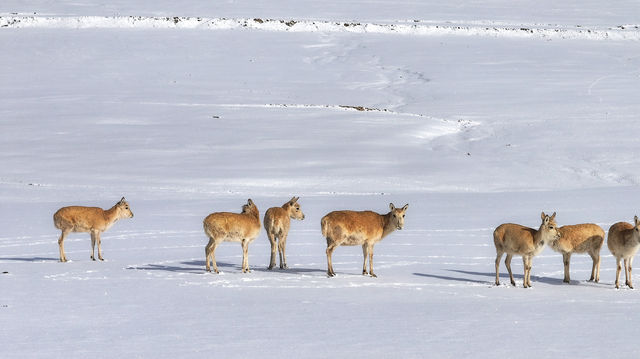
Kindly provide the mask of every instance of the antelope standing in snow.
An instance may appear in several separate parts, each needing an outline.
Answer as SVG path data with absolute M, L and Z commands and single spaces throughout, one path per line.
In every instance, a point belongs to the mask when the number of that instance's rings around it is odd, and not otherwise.
M 493 234 L 497 255 L 495 260 L 496 278 L 495 284 L 499 286 L 499 265 L 502 255 L 506 252 L 505 264 L 509 272 L 511 284 L 515 286 L 515 281 L 512 274 L 511 267 L 511 260 L 514 255 L 521 255 L 523 259 L 524 269 L 524 288 L 531 287 L 530 276 L 532 258 L 543 250 L 546 243 L 559 238 L 559 234 L 555 220 L 556 212 L 551 216 L 546 215 L 542 211 L 541 216 L 542 222 L 538 230 L 520 225 L 511 223 L 502 224 L 496 228 Z
M 374 245 L 396 229 L 402 230 L 404 223 L 404 219 L 408 204 L 401 208 L 397 208 L 391 203 L 389 213 L 383 215 L 370 211 L 360 211 L 360 212 L 344 210 L 331 212 L 323 217 L 321 221 L 322 234 L 327 239 L 327 247 L 326 251 L 328 264 L 328 270 L 327 274 L 331 277 L 335 275 L 332 265 L 332 254 L 336 247 L 342 245 L 351 246 L 358 245 L 362 245 L 364 259 L 363 268 L 363 275 L 370 275 L 376 277 L 373 271 L 373 266 L 372 262 Z M 367 257 L 369 260 L 369 271 L 367 271 Z
M 96 207 L 70 206 L 61 208 L 55 212 L 53 218 L 55 227 L 61 230 L 61 235 L 58 242 L 59 243 L 60 259 L 61 262 L 68 262 L 64 252 L 64 238 L 71 232 L 85 232 L 90 233 L 91 237 L 92 250 L 91 259 L 95 261 L 95 248 L 96 242 L 98 247 L 98 256 L 99 260 L 103 261 L 101 246 L 101 233 L 107 230 L 118 220 L 124 218 L 132 218 L 133 214 L 123 196 L 123 198 L 111 208 L 106 210 Z
M 210 272 L 210 259 L 213 264 L 215 273 L 219 273 L 215 257 L 215 248 L 223 241 L 241 242 L 243 252 L 242 269 L 243 273 L 250 272 L 248 261 L 248 245 L 258 236 L 260 229 L 260 225 L 259 212 L 257 207 L 251 199 L 248 199 L 247 204 L 243 205 L 241 213 L 219 212 L 213 213 L 207 216 L 203 222 L 204 232 L 210 239 L 205 248 L 206 262 L 206 270 Z
M 301 211 L 300 206 L 297 202 L 300 198 L 294 196 L 292 199 L 280 207 L 273 207 L 268 209 L 265 214 L 264 221 L 264 227 L 267 233 L 268 238 L 271 244 L 271 253 L 270 264 L 268 268 L 270 271 L 276 264 L 276 247 L 277 247 L 280 263 L 280 268 L 284 269 L 288 268 L 286 261 L 285 249 L 287 237 L 290 227 L 290 218 L 301 220 L 305 218 L 304 213 Z M 276 238 L 278 242 L 276 243 Z
M 564 269 L 564 282 L 570 283 L 570 260 L 572 253 L 588 253 L 591 257 L 593 261 L 591 275 L 589 281 L 599 282 L 600 275 L 600 251 L 603 244 L 605 234 L 602 228 L 595 224 L 578 224 L 576 225 L 568 225 L 558 228 L 560 235 L 559 239 L 549 242 L 549 245 L 553 250 L 561 253 L 563 257 Z
M 633 289 L 632 280 L 632 265 L 633 259 L 640 246 L 640 221 L 636 215 L 634 218 L 634 225 L 626 222 L 619 222 L 612 225 L 609 229 L 607 241 L 607 245 L 612 254 L 616 257 L 617 266 L 616 273 L 615 287 L 619 289 L 619 280 L 621 269 L 621 260 L 624 259 L 626 285 Z

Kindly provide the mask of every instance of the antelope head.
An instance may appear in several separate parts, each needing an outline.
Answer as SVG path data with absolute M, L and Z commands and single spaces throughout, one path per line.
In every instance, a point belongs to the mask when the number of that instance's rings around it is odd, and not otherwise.
M 122 198 L 116 205 L 116 207 L 118 211 L 119 217 L 124 218 L 131 218 L 134 216 L 130 208 L 128 203 L 123 196 Z
M 305 216 L 301 209 L 299 204 L 296 202 L 300 199 L 299 198 L 294 196 L 290 201 L 285 204 L 285 207 L 288 207 L 288 212 L 290 217 L 294 219 L 300 220 L 304 220 Z
M 402 230 L 404 223 L 404 221 L 405 213 L 409 205 L 407 204 L 401 208 L 396 208 L 393 203 L 390 203 L 391 217 L 391 219 L 395 228 L 395 229 Z

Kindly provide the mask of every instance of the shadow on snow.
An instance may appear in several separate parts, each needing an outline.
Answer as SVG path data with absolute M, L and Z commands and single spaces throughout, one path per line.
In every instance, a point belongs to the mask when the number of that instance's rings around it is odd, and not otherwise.
M 413 273 L 414 275 L 419 276 L 454 281 L 461 282 L 478 283 L 494 285 L 495 272 L 479 272 L 449 269 L 446 271 L 462 274 L 475 276 L 488 277 L 493 279 L 490 281 L 480 280 L 463 277 L 459 277 L 436 275 L 420 273 Z M 537 282 L 555 285 L 562 285 L 563 283 L 562 279 L 542 277 L 532 275 L 531 278 L 532 282 Z M 508 273 L 501 273 L 500 277 L 502 282 L 510 283 L 509 277 Z M 523 279 L 524 274 L 513 274 L 514 279 Z
M 183 262 L 179 263 L 186 266 L 151 264 L 149 264 L 142 266 L 130 266 L 126 268 L 132 270 L 153 271 L 166 271 L 173 272 L 194 273 L 196 274 L 205 273 L 205 261 L 195 260 Z M 256 267 L 250 267 L 251 271 L 280 274 L 292 274 L 325 273 L 325 271 L 320 269 L 294 268 L 290 268 L 283 270 L 276 268 L 272 270 L 262 266 Z M 243 271 L 240 265 L 233 264 L 222 262 L 217 262 L 217 266 L 220 268 L 233 268 L 239 272 Z
M 26 262 L 48 262 L 53 261 L 58 262 L 60 258 L 44 257 L 33 257 L 29 258 L 25 257 L 12 257 L 10 258 L 0 258 L 0 261 L 5 261 Z

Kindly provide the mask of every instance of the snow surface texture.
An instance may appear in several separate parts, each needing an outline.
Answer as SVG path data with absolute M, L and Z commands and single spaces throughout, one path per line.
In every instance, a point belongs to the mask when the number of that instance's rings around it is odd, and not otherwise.
M 606 230 L 614 222 L 634 219 L 640 178 L 637 134 L 640 130 L 640 55 L 637 2 L 555 1 L 323 1 L 227 1 L 218 3 L 161 1 L 10 1 L 0 3 L 0 205 L 0 358 L 42 358 L 300 357 L 447 358 L 638 357 L 636 313 L 638 291 L 614 288 L 615 262 L 605 245 L 602 251 L 601 283 L 588 283 L 592 260 L 586 255 L 572 256 L 571 284 L 563 284 L 562 256 L 547 248 L 533 260 L 532 289 L 522 289 L 522 260 L 513 258 L 517 286 L 493 286 L 495 253 L 491 233 L 499 223 L 512 222 L 538 227 L 540 211 L 556 212 L 559 225 L 594 221 Z M 280 205 L 297 194 L 307 219 L 292 222 L 287 251 L 289 271 L 268 271 L 269 245 L 264 231 L 249 249 L 250 274 L 240 273 L 241 249 L 236 243 L 223 243 L 215 253 L 222 275 L 204 273 L 203 217 L 214 211 L 236 211 L 251 197 L 263 215 L 267 208 Z M 334 209 L 387 211 L 389 202 L 409 205 L 404 230 L 394 232 L 375 247 L 374 265 L 378 278 L 362 277 L 362 248 L 341 246 L 334 253 L 335 278 L 326 278 L 326 243 L 320 233 L 320 217 Z M 124 195 L 136 216 L 119 222 L 102 235 L 105 262 L 91 262 L 89 234 L 71 234 L 64 243 L 70 263 L 58 263 L 57 232 L 51 216 L 61 205 L 111 206 Z M 502 283 L 509 283 L 502 265 Z

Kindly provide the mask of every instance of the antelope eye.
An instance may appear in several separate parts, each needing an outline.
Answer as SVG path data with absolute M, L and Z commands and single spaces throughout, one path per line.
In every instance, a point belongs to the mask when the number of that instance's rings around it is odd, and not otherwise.
M 404 218 L 405 216 L 403 213 L 402 217 Z

